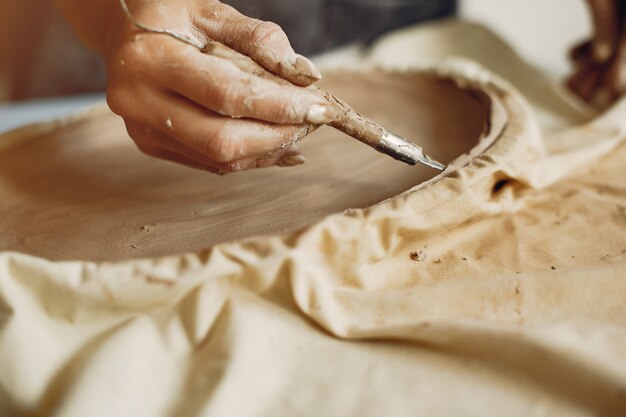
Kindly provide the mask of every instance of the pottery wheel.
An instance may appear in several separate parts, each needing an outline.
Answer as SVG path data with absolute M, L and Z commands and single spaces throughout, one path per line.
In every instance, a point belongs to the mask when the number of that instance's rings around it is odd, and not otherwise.
M 143 156 L 127 136 L 122 119 L 102 109 L 44 134 L 25 131 L 24 137 L 0 153 L 0 251 L 19 251 L 54 260 L 79 259 L 98 261 L 164 256 L 197 251 L 218 243 L 264 234 L 284 232 L 306 226 L 330 214 L 353 208 L 363 208 L 399 194 L 433 177 L 438 172 L 421 166 L 411 167 L 395 161 L 330 128 L 322 128 L 301 142 L 308 163 L 296 168 L 273 168 L 234 174 L 222 177 Z M 357 111 L 421 145 L 434 158 L 446 163 L 469 151 L 477 142 L 489 120 L 490 101 L 479 92 L 463 89 L 453 82 L 429 74 L 349 73 L 330 73 L 319 85 L 350 103 Z

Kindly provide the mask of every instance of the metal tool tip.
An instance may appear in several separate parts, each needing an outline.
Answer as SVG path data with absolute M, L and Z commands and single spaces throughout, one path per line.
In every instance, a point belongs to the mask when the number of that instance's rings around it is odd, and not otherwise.
M 422 155 L 422 156 L 423 157 L 419 158 L 419 162 L 423 164 L 438 170 L 443 171 L 447 168 L 447 166 L 433 159 L 426 155 Z
M 441 171 L 445 170 L 446 166 L 424 154 L 422 148 L 403 138 L 386 131 L 376 149 L 396 159 L 412 165 L 419 163 Z

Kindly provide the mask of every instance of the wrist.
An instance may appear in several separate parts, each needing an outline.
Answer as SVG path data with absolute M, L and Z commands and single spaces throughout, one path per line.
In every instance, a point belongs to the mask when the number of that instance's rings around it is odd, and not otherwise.
M 103 30 L 99 50 L 105 57 L 115 52 L 118 48 L 141 32 L 166 33 L 174 34 L 178 37 L 189 40 L 190 43 L 199 47 L 204 46 L 209 39 L 201 37 L 189 17 L 193 12 L 188 9 L 188 5 L 179 1 L 150 2 L 143 0 L 112 0 L 118 8 L 111 15 L 109 23 Z
M 133 13 L 133 4 L 137 1 L 129 0 L 113 0 L 102 0 L 108 3 L 108 8 L 107 18 L 103 19 L 103 23 L 99 30 L 99 34 L 95 48 L 105 59 L 112 54 L 137 30 L 130 20 L 123 7 L 128 7 L 129 13 Z
M 80 39 L 85 45 L 99 53 L 104 54 L 111 39 L 113 34 L 123 28 L 126 23 L 126 21 L 118 0 L 93 0 L 86 2 L 83 0 L 54 0 L 55 4 L 70 24 Z

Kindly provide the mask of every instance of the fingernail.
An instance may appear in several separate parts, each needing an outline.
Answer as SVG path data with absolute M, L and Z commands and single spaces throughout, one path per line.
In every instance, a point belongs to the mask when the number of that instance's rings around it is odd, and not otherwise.
M 294 66 L 297 72 L 309 78 L 316 80 L 316 81 L 321 79 L 322 75 L 319 70 L 312 61 L 305 57 L 301 55 L 296 55 L 296 60 Z
M 280 167 L 291 167 L 301 165 L 305 163 L 306 162 L 306 158 L 304 156 L 300 155 L 290 155 L 285 157 L 281 158 L 277 164 Z
M 306 116 L 306 122 L 317 125 L 327 124 L 335 120 L 336 117 L 334 112 L 330 105 L 315 104 L 309 107 Z

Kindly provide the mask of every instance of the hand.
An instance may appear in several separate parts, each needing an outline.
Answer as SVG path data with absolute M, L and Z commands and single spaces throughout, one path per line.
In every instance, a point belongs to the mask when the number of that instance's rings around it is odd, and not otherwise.
M 249 57 L 268 70 L 293 83 L 278 83 L 243 70 L 225 58 L 203 53 L 197 48 L 165 35 L 144 32 L 137 29 L 124 15 L 117 25 L 112 25 L 103 39 L 102 51 L 106 61 L 108 81 L 107 100 L 112 110 L 124 118 L 128 132 L 142 152 L 152 156 L 219 173 L 224 173 L 274 165 L 294 165 L 304 162 L 294 144 L 311 131 L 311 123 L 325 123 L 329 110 L 326 100 L 314 90 L 304 88 L 320 78 L 319 72 L 311 62 L 293 51 L 285 34 L 277 25 L 243 16 L 231 7 L 214 0 L 188 0 L 126 1 L 135 20 L 147 27 L 172 31 L 203 45 L 211 40 L 220 42 Z
M 569 79 L 568 84 L 571 89 L 584 100 L 599 108 L 604 108 L 610 105 L 622 96 L 626 90 L 626 3 L 622 0 L 587 0 L 594 21 L 594 34 L 592 39 L 585 42 L 573 49 L 571 56 L 576 67 L 574 75 Z

